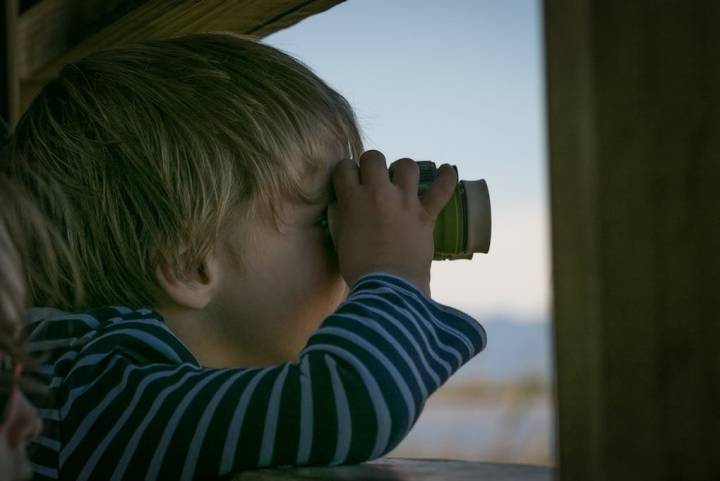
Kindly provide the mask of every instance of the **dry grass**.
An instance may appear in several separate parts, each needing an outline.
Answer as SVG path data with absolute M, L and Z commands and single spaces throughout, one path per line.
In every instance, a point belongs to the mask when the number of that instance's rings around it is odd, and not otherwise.
M 468 382 L 456 385 L 450 384 L 443 387 L 431 397 L 430 403 L 456 403 L 465 404 L 474 403 L 493 404 L 502 403 L 521 404 L 548 396 L 548 380 L 539 376 L 528 376 L 510 381 L 500 382 Z
M 445 409 L 456 406 L 459 412 L 467 412 L 469 406 L 489 409 L 499 413 L 500 418 L 492 429 L 492 441 L 490 446 L 470 446 L 460 438 L 440 439 L 429 447 L 410 442 L 399 446 L 391 455 L 424 458 L 463 459 L 490 462 L 501 462 L 551 465 L 555 463 L 554 457 L 553 434 L 546 424 L 538 421 L 538 406 L 546 406 L 551 409 L 552 397 L 548 380 L 539 376 L 529 376 L 508 382 L 478 382 L 446 385 L 431 397 L 426 407 L 426 414 L 434 409 Z M 467 429 L 472 429 L 470 422 Z

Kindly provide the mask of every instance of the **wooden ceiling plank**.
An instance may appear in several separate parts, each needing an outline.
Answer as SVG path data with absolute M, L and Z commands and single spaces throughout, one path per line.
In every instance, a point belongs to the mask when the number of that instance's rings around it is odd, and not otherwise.
M 67 44 L 67 33 L 56 25 L 66 19 L 72 2 L 77 0 L 46 0 L 21 16 L 19 26 L 20 46 L 26 48 L 32 45 L 44 46 L 43 48 L 21 50 L 29 53 L 19 66 L 20 77 L 27 83 L 41 83 L 55 76 L 63 65 L 83 57 L 96 50 L 124 45 L 143 40 L 210 31 L 230 31 L 238 33 L 252 32 L 255 36 L 261 37 L 287 27 L 307 17 L 330 8 L 343 0 L 202 0 L 150 0 L 141 4 L 119 19 L 74 46 L 69 50 L 63 52 L 63 43 Z
M 22 77 L 26 77 L 46 64 L 51 60 L 60 56 L 90 35 L 95 33 L 141 4 L 145 0 L 44 0 L 35 4 L 21 15 L 18 21 L 18 49 L 19 55 L 17 67 Z
M 0 7 L 0 36 L 2 36 L 2 45 L 0 53 L 0 61 L 3 65 L 0 69 L 0 90 L 3 94 L 0 104 L 0 115 L 2 119 L 2 133 L 3 141 L 6 134 L 6 129 L 15 123 L 20 113 L 20 88 L 19 75 L 17 69 L 17 55 L 18 51 L 17 44 L 18 4 L 13 0 L 5 0 Z

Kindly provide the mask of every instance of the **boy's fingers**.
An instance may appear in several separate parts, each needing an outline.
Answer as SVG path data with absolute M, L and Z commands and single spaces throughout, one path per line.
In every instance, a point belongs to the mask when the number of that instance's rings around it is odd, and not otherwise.
M 414 160 L 407 158 L 403 158 L 397 160 L 390 165 L 390 176 L 393 183 L 398 186 L 404 191 L 416 196 L 418 192 L 419 180 L 419 168 Z
M 424 193 L 421 198 L 421 202 L 430 216 L 435 220 L 452 196 L 458 181 L 457 175 L 453 167 L 445 163 L 438 171 L 438 175 L 434 182 Z
M 361 155 L 359 159 L 360 173 L 360 182 L 364 185 L 377 185 L 388 184 L 390 183 L 388 171 L 385 158 L 382 153 L 376 150 L 368 150 Z
M 333 245 L 337 247 L 337 203 L 334 202 L 329 205 L 327 209 L 327 213 L 328 229 L 330 233 L 333 240 Z
M 333 185 L 336 198 L 339 199 L 344 198 L 347 192 L 348 192 L 359 184 L 359 174 L 357 165 L 352 159 L 343 159 L 336 164 L 333 173 Z

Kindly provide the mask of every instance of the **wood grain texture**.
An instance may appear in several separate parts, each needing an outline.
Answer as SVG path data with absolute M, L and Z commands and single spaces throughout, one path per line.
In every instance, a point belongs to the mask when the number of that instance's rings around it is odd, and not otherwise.
M 720 91 L 720 46 L 716 32 L 720 16 L 720 4 L 712 1 L 545 0 L 545 17 L 551 193 L 560 480 L 720 479 L 720 348 L 720 316 L 717 290 L 720 283 Z
M 328 467 L 315 467 L 268 469 L 248 471 L 238 474 L 231 481 L 295 481 L 299 480 L 332 481 L 340 480 L 347 481 L 487 481 L 552 481 L 554 471 L 551 467 L 513 464 L 503 464 L 448 460 L 406 459 L 399 458 L 385 458 L 371 462 L 355 465 Z
M 0 21 L 2 28 L 1 36 L 2 40 L 2 52 L 0 56 L 2 63 L 0 86 L 0 92 L 4 92 L 0 103 L 0 111 L 4 125 L 2 126 L 3 130 L 13 125 L 19 117 L 20 111 L 20 83 L 17 65 L 18 48 L 17 43 L 18 6 L 16 0 L 4 0 Z
M 21 97 L 23 110 L 47 80 L 54 77 L 64 65 L 99 49 L 126 45 L 134 42 L 200 32 L 227 31 L 251 35 L 259 38 L 295 24 L 303 19 L 331 8 L 343 0 L 42 0 L 22 14 L 18 22 L 18 52 L 23 53 L 17 60 L 17 67 L 22 87 Z
M 17 67 L 22 78 L 26 79 L 53 60 L 60 56 L 142 4 L 146 0 L 42 0 L 23 12 L 19 20 L 18 38 L 20 54 Z

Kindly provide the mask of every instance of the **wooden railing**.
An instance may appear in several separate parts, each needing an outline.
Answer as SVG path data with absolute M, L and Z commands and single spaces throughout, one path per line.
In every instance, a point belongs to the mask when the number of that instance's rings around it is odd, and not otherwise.
M 353 481 L 551 481 L 554 477 L 554 469 L 546 466 L 489 463 L 452 460 L 426 459 L 384 458 L 376 461 L 361 464 L 330 467 L 281 468 L 247 471 L 231 477 L 231 481 L 294 481 L 301 480 L 328 481 L 332 480 Z

